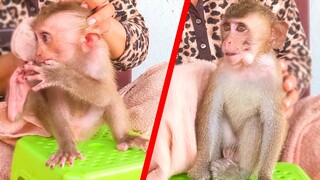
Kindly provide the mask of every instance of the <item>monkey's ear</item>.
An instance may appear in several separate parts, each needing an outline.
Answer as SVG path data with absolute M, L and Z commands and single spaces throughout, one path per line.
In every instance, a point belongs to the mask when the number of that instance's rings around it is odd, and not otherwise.
M 277 49 L 282 49 L 285 43 L 287 31 L 288 31 L 288 24 L 284 22 L 276 22 L 273 26 L 272 28 L 271 41 L 272 48 Z
M 92 50 L 92 48 L 94 48 L 98 43 L 98 42 L 101 38 L 99 34 L 95 33 L 87 33 L 84 38 L 81 39 L 82 45 L 82 47 L 83 51 L 87 52 Z

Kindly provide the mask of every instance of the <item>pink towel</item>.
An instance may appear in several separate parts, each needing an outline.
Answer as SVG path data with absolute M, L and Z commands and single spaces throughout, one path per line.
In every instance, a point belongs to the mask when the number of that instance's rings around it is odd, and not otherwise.
M 147 137 L 150 137 L 153 125 L 154 120 L 156 115 L 158 105 L 160 98 L 168 64 L 165 62 L 154 66 L 150 68 L 144 73 L 140 76 L 134 81 L 120 90 L 120 94 L 121 94 L 128 109 L 129 109 L 130 117 L 131 129 L 139 132 Z
M 320 180 L 320 95 L 313 97 L 308 97 L 299 101 L 292 116 L 289 120 L 289 129 L 286 142 L 285 143 L 281 159 L 281 161 L 284 161 L 300 165 L 311 178 L 315 180 Z

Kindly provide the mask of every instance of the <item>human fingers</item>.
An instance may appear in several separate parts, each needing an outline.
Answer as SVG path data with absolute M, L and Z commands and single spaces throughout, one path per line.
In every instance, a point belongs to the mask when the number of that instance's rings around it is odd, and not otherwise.
M 110 21 L 109 23 L 107 22 L 112 16 L 115 12 L 114 6 L 111 4 L 107 4 L 101 8 L 96 12 L 89 17 L 88 17 L 87 21 L 88 25 L 93 26 L 98 26 L 102 24 L 104 25 L 106 24 L 110 24 Z
M 284 77 L 283 88 L 285 91 L 287 93 L 295 89 L 296 89 L 297 83 L 297 78 L 293 75 L 288 75 Z
M 283 75 L 286 75 L 288 72 L 288 66 L 286 62 L 284 61 L 286 60 L 279 60 L 280 67 Z
M 296 90 L 292 90 L 292 92 L 291 90 L 283 100 L 282 103 L 283 101 L 283 107 L 287 110 L 293 107 L 294 107 L 294 106 L 298 100 L 299 98 L 299 92 Z
M 107 1 L 105 0 L 84 0 L 81 5 L 82 7 L 87 8 L 91 10 L 95 9 L 96 8 L 102 7 L 103 5 L 107 3 Z

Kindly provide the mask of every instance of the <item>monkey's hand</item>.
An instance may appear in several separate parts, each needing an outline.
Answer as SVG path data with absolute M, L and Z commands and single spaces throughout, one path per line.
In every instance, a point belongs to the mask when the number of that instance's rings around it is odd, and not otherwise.
M 198 164 L 200 165 L 195 164 L 191 169 L 191 170 L 188 171 L 188 176 L 193 180 L 209 180 L 210 178 L 210 173 L 208 167 L 203 165 L 204 164 Z
M 63 168 L 66 162 L 67 162 L 69 166 L 72 166 L 76 158 L 83 159 L 84 157 L 76 148 L 76 147 L 72 142 L 70 145 L 66 144 L 63 148 L 59 148 L 57 152 L 49 158 L 45 165 L 51 169 L 55 169 L 54 168 L 58 163 L 60 168 Z
M 23 112 L 23 107 L 25 100 L 26 102 L 27 95 L 30 89 L 31 88 L 26 80 L 26 71 L 23 70 L 25 69 L 17 68 L 15 72 L 12 75 L 10 79 L 10 84 L 8 100 L 8 119 L 12 120 L 12 121 L 16 119 L 17 115 L 18 115 Z
M 28 81 L 39 81 L 39 83 L 35 85 L 32 89 L 34 91 L 39 91 L 39 90 L 54 86 L 57 86 L 59 81 L 59 77 L 61 77 L 61 72 L 67 72 L 67 67 L 64 65 L 53 60 L 47 60 L 47 61 L 39 66 L 38 65 L 30 64 L 26 64 L 23 68 L 31 72 L 32 72 L 27 78 Z
M 129 135 L 127 135 L 119 141 L 117 145 L 117 149 L 121 151 L 126 151 L 128 148 L 133 147 L 137 147 L 146 152 L 147 148 L 148 148 L 149 140 L 147 139 L 145 139 L 139 136 Z
M 214 161 L 211 163 L 211 167 L 210 168 L 213 180 L 214 179 L 239 179 L 240 175 L 240 171 L 236 163 L 235 163 L 230 159 L 226 158 L 222 158 Z

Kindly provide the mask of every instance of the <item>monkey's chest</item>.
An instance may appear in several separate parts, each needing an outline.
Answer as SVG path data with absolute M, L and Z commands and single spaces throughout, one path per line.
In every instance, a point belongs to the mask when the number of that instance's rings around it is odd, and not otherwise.
M 59 108 L 58 107 L 59 114 L 60 112 L 65 119 L 71 123 L 83 124 L 87 124 L 90 122 L 96 122 L 102 117 L 103 111 L 102 109 L 91 105 L 91 104 L 87 103 L 76 98 L 75 98 L 67 93 L 57 91 L 58 96 L 55 97 L 55 102 Z
M 223 111 L 226 117 L 230 120 L 235 122 L 235 124 L 240 123 L 247 120 L 248 119 L 253 116 L 258 115 L 262 100 L 261 94 L 261 89 L 257 88 L 257 86 L 253 83 L 246 83 L 232 82 L 234 83 L 229 83 L 228 87 L 225 87 L 223 93 L 224 104 L 223 105 Z

